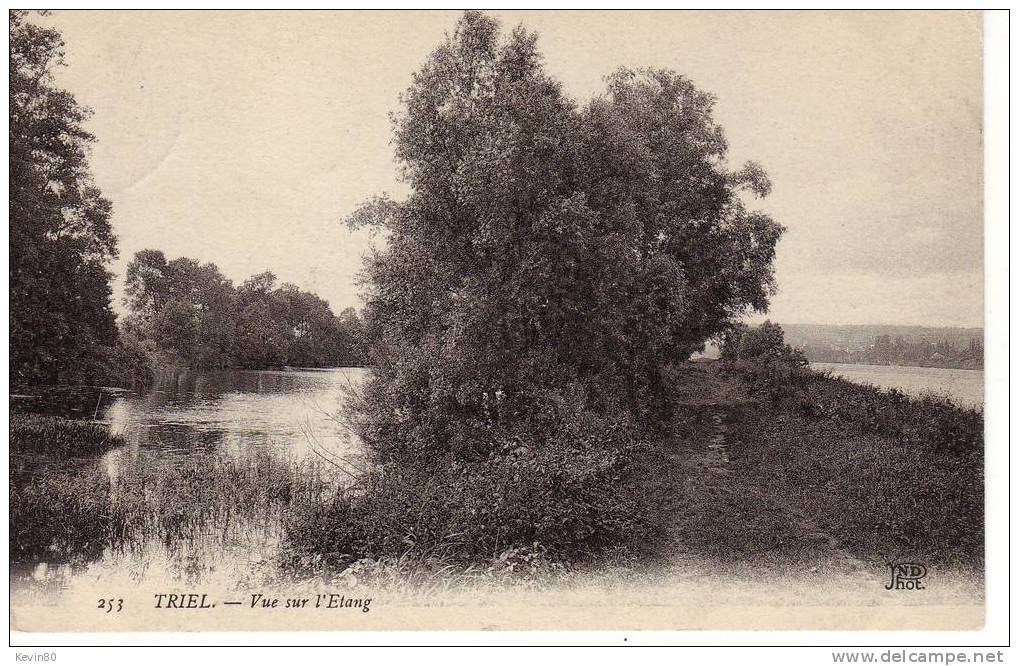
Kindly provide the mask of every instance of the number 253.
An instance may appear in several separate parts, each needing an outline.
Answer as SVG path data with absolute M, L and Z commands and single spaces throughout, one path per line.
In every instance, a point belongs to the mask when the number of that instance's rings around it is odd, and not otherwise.
M 105 609 L 106 613 L 115 612 L 121 612 L 123 605 L 123 599 L 114 599 L 98 599 L 98 609 Z

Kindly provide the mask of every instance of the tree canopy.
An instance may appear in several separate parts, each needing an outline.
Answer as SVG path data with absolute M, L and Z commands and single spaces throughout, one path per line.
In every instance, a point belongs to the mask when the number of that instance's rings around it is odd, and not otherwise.
M 211 263 L 202 264 L 190 258 L 182 257 L 168 261 L 162 251 L 147 249 L 138 252 L 127 268 L 125 300 L 130 312 L 124 323 L 126 330 L 160 350 L 171 353 L 181 364 L 194 368 L 219 368 L 230 367 L 261 368 L 286 365 L 306 367 L 363 365 L 361 321 L 354 309 L 347 309 L 337 318 L 324 300 L 289 283 L 278 285 L 276 275 L 267 271 L 249 278 L 237 288 Z
M 26 22 L 26 12 L 15 10 L 9 13 L 10 60 L 9 83 L 10 282 L 11 382 L 53 382 L 76 379 L 100 348 L 112 346 L 116 340 L 115 318 L 110 305 L 111 293 L 108 263 L 117 255 L 116 240 L 110 225 L 111 206 L 93 182 L 86 154 L 94 138 L 83 126 L 91 111 L 79 105 L 71 94 L 54 86 L 52 71 L 63 62 L 64 44 L 59 32 Z
M 470 453 L 485 449 L 492 430 L 550 418 L 565 402 L 593 416 L 623 411 L 635 418 L 664 401 L 661 369 L 690 355 L 749 310 L 765 311 L 774 286 L 772 263 L 782 228 L 767 216 L 747 208 L 747 195 L 766 196 L 771 186 L 762 168 L 751 162 L 737 169 L 727 166 L 725 136 L 712 117 L 714 98 L 674 71 L 621 69 L 607 77 L 606 91 L 583 106 L 573 102 L 544 70 L 536 35 L 519 26 L 503 39 L 495 19 L 469 11 L 415 75 L 394 121 L 395 151 L 411 193 L 403 202 L 380 197 L 368 202 L 350 218 L 350 224 L 381 227 L 386 243 L 369 256 L 363 276 L 372 361 L 377 369 L 369 389 L 362 435 L 387 446 Z

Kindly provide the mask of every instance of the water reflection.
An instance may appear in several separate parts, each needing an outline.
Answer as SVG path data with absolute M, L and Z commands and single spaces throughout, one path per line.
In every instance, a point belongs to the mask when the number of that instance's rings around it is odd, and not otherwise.
M 337 456 L 357 454 L 357 447 L 339 416 L 348 390 L 363 380 L 366 370 L 349 369 L 258 371 L 224 371 L 184 374 L 161 378 L 146 392 L 114 396 L 100 411 L 99 420 L 110 424 L 112 430 L 126 438 L 127 446 L 110 453 L 108 457 L 113 464 L 143 455 L 184 455 L 217 451 L 239 457 L 257 447 L 273 448 L 299 460 L 323 450 Z
M 127 444 L 97 458 L 70 461 L 23 455 L 11 463 L 26 475 L 43 476 L 48 468 L 67 473 L 70 464 L 97 471 L 110 479 L 155 478 L 159 469 L 180 469 L 224 457 L 247 462 L 266 452 L 295 464 L 318 463 L 328 481 L 343 484 L 350 478 L 325 460 L 342 460 L 348 469 L 360 467 L 360 448 L 339 417 L 350 390 L 364 380 L 368 370 L 350 369 L 266 371 L 223 371 L 181 374 L 159 378 L 147 391 L 129 392 L 99 388 L 53 391 L 12 400 L 13 407 L 22 410 L 105 421 Z M 10 570 L 15 577 L 37 589 L 62 588 L 83 577 L 134 575 L 143 570 L 176 571 L 176 575 L 229 569 L 243 574 L 256 562 L 269 561 L 281 539 L 279 516 L 266 514 L 222 524 L 211 522 L 206 535 L 170 546 L 151 539 L 119 549 L 111 549 L 95 554 L 81 552 L 72 567 L 54 557 Z

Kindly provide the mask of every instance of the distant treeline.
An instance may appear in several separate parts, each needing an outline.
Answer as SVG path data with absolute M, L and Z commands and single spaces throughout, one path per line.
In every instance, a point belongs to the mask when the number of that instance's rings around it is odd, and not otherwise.
M 324 367 L 365 365 L 362 322 L 353 307 L 335 315 L 326 301 L 289 283 L 277 284 L 277 277 L 269 271 L 253 276 L 236 288 L 214 265 L 183 257 L 168 261 L 160 250 L 144 250 L 137 253 L 126 270 L 126 303 L 131 313 L 122 322 L 124 344 L 138 346 L 145 353 L 158 358 L 165 364 L 198 368 L 263 368 L 281 366 Z
M 970 369 L 982 368 L 984 355 L 982 330 L 978 328 L 946 328 L 797 325 L 784 325 L 787 340 L 802 351 L 810 362 L 856 363 Z
M 64 41 L 58 32 L 27 22 L 28 12 L 18 10 L 10 12 L 9 221 L 10 382 L 13 387 L 64 384 L 132 385 L 146 381 L 160 368 L 196 368 L 363 365 L 361 321 L 352 308 L 335 315 L 323 299 L 289 284 L 276 285 L 276 277 L 267 271 L 235 288 L 214 265 L 183 258 L 167 261 L 162 252 L 146 249 L 135 256 L 126 275 L 129 315 L 118 320 L 113 310 L 110 264 L 117 256 L 117 239 L 111 227 L 112 205 L 94 184 L 87 155 L 95 139 L 84 127 L 91 111 L 77 104 L 70 92 L 57 88 L 51 72 L 63 62 Z

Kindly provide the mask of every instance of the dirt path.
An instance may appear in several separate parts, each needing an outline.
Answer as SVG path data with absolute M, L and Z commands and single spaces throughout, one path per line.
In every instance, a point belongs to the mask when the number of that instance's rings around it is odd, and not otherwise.
M 867 586 L 877 586 L 885 575 L 882 566 L 860 560 L 835 538 L 782 498 L 777 488 L 760 487 L 741 475 L 730 460 L 729 423 L 734 405 L 723 402 L 697 402 L 684 405 L 679 409 L 683 426 L 667 452 L 676 491 L 669 501 L 672 518 L 669 526 L 671 555 L 666 554 L 667 568 L 678 569 L 707 566 L 731 571 L 764 572 L 851 579 Z

